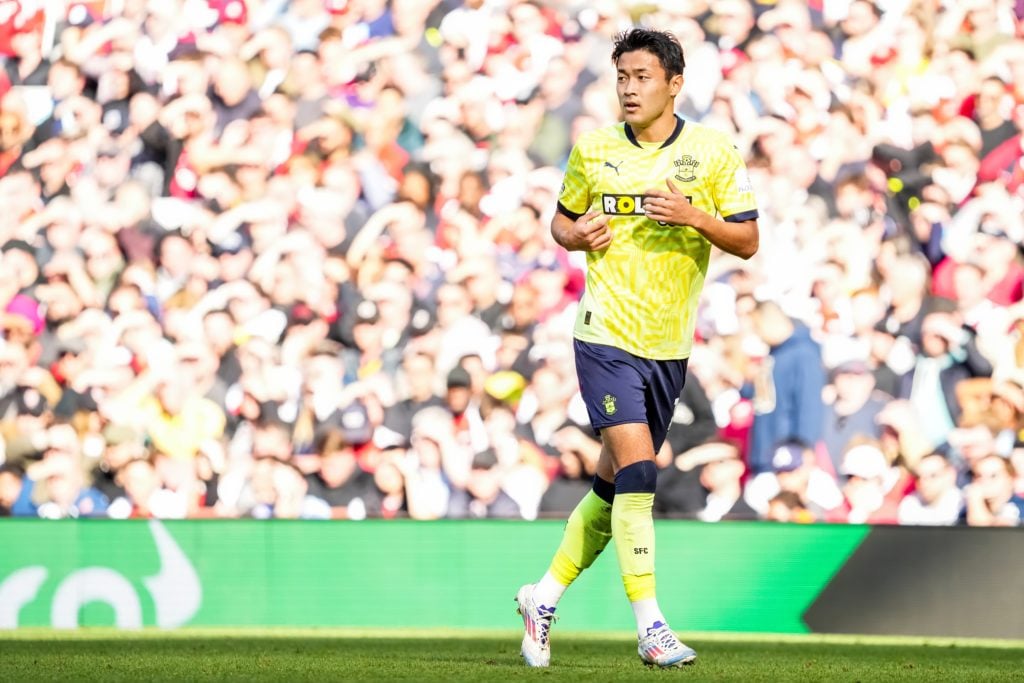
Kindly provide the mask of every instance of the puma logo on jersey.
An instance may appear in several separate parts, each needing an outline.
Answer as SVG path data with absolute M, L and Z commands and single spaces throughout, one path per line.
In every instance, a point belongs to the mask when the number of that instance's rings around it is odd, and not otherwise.
M 608 161 L 604 161 L 604 167 L 612 168 L 616 173 L 617 177 L 619 174 L 619 166 L 621 166 L 624 161 L 621 161 L 617 164 L 613 164 Z

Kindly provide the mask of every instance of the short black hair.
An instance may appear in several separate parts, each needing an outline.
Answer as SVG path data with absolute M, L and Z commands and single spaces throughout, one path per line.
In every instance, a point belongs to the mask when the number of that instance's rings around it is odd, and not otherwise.
M 615 64 L 623 54 L 640 50 L 645 50 L 655 55 L 666 73 L 669 80 L 676 75 L 682 75 L 685 64 L 684 54 L 681 45 L 674 35 L 667 31 L 661 31 L 643 28 L 633 28 L 616 35 L 614 39 L 614 48 L 612 54 L 612 60 Z
M 13 474 L 15 476 L 21 478 L 25 476 L 25 470 L 20 466 L 12 462 L 7 462 L 0 465 L 0 474 L 7 473 Z

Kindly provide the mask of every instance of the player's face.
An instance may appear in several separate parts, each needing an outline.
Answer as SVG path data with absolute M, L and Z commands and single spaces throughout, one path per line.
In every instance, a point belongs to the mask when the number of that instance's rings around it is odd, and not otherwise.
M 663 115 L 666 109 L 672 110 L 674 98 L 682 86 L 683 79 L 680 74 L 669 79 L 657 56 L 646 50 L 637 50 L 622 54 L 617 63 L 617 86 L 616 90 L 624 121 L 632 126 L 645 127 Z

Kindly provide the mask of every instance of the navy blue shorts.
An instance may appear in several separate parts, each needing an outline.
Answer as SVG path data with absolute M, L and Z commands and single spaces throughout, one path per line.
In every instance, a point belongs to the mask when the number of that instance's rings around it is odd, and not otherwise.
M 653 360 L 641 358 L 611 346 L 574 340 L 575 361 L 582 395 L 587 408 L 592 427 L 596 430 L 624 423 L 647 423 L 650 429 L 655 452 L 661 448 L 672 420 L 675 405 L 680 396 L 685 379 L 687 360 Z

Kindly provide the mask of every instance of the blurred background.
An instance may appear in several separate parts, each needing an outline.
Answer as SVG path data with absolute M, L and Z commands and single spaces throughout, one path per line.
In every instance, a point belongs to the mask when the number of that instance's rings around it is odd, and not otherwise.
M 671 30 L 684 46 L 687 65 L 679 115 L 728 132 L 746 158 L 760 208 L 761 250 L 749 262 L 716 253 L 708 273 L 690 371 L 659 466 L 658 514 L 663 517 L 916 525 L 1019 526 L 1024 508 L 1024 315 L 1021 243 L 1024 238 L 1024 3 L 1012 0 L 724 0 L 683 2 L 458 0 L 0 0 L 0 515 L 48 518 L 563 519 L 589 487 L 600 448 L 578 394 L 569 341 L 586 262 L 557 248 L 547 233 L 568 152 L 579 133 L 617 121 L 611 38 L 632 24 Z

